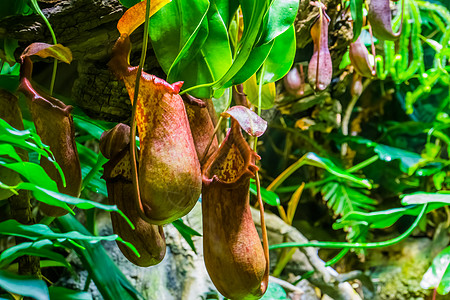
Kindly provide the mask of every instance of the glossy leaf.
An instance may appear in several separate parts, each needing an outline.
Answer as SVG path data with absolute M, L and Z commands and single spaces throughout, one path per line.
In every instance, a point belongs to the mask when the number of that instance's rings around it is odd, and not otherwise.
M 264 202 L 272 206 L 277 206 L 281 205 L 281 202 L 279 196 L 275 193 L 271 191 L 266 190 L 265 188 L 261 187 L 260 189 L 261 193 L 261 197 Z M 250 192 L 254 195 L 256 196 L 257 194 L 257 189 L 256 185 L 252 182 L 250 184 Z
M 248 80 L 253 76 L 257 76 L 254 74 L 259 70 L 260 70 L 262 66 L 268 57 L 270 53 L 274 43 L 273 39 L 272 41 L 266 44 L 256 47 L 253 49 L 244 65 L 241 68 L 228 82 L 224 83 L 223 87 L 228 87 L 233 85 L 237 85 L 243 83 Z
M 146 0 L 138 3 L 126 11 L 119 21 L 118 20 L 117 28 L 121 34 L 126 33 L 129 35 L 138 27 L 145 22 Z M 171 1 L 169 0 L 151 0 L 150 7 L 150 17 L 163 7 L 165 5 Z
M 206 0 L 198 1 L 174 0 L 154 16 L 150 22 L 149 32 L 156 55 L 161 66 L 168 75 L 168 82 L 184 81 L 184 88 L 188 88 L 196 85 L 213 82 L 221 77 L 228 69 L 232 62 L 226 22 L 218 11 L 221 1 L 211 1 L 210 5 Z M 201 88 L 189 92 L 194 96 L 200 98 L 211 98 L 211 88 Z M 226 9 L 220 5 L 221 10 Z
M 450 267 L 449 269 L 450 262 L 450 247 L 447 247 L 438 254 L 433 260 L 432 265 L 428 269 L 424 275 L 420 283 L 420 287 L 424 289 L 435 289 L 436 287 L 438 293 L 442 295 L 447 295 L 450 291 Z
M 332 227 L 336 229 L 356 223 L 368 224 L 372 228 L 378 229 L 381 228 L 385 228 L 391 226 L 400 218 L 405 215 L 418 216 L 422 208 L 422 205 L 410 205 L 412 206 L 403 207 L 368 213 L 358 212 L 351 212 L 347 214 L 336 223 Z M 436 202 L 428 205 L 426 213 L 438 208 L 445 206 L 449 204 Z
M 356 137 L 351 137 L 349 140 L 356 143 L 365 145 L 374 149 L 375 153 L 378 154 L 379 158 L 384 161 L 389 162 L 395 160 L 399 160 L 400 164 L 400 170 L 405 173 L 412 175 L 416 168 L 418 163 L 421 161 L 422 157 L 417 153 L 394 147 L 388 146 L 383 144 L 379 144 L 370 140 L 362 138 Z
M 353 41 L 356 41 L 360 35 L 363 23 L 363 0 L 350 0 L 350 10 L 353 22 Z
M 9 292 L 12 293 L 39 300 L 50 300 L 49 296 L 49 292 L 46 283 L 42 280 L 29 276 L 23 276 L 17 275 L 0 269 L 0 287 Z
M 32 183 L 48 190 L 57 191 L 57 186 L 55 182 L 49 177 L 45 171 L 41 166 L 34 163 L 27 162 L 9 163 L 10 164 L 0 161 L 0 165 L 14 171 L 18 173 L 31 183 Z
M 69 64 L 72 60 L 72 54 L 69 48 L 65 47 L 60 44 L 53 45 L 45 43 L 33 43 L 26 48 L 22 53 L 21 58 L 27 57 L 28 56 L 37 55 L 43 58 L 52 57 Z
M 213 84 L 213 89 L 217 89 L 233 85 L 233 78 L 245 64 L 254 48 L 263 19 L 265 14 L 269 8 L 268 1 L 261 1 L 244 0 L 240 1 L 244 24 L 246 24 L 243 32 L 242 37 L 237 46 L 239 50 L 231 66 L 223 77 Z
M 330 160 L 326 158 L 321 157 L 314 153 L 310 152 L 305 155 L 306 160 L 309 165 L 311 165 L 322 168 L 326 170 L 337 177 L 345 179 L 367 188 L 372 188 L 371 183 L 367 179 L 363 179 L 359 178 L 352 174 L 344 170 L 339 168 Z
M 295 29 L 293 23 L 287 30 L 275 38 L 274 42 L 269 54 L 264 62 L 263 66 L 259 72 L 263 72 L 262 79 L 262 84 L 264 85 L 268 83 L 274 82 L 282 78 L 289 72 L 293 63 L 296 51 L 296 46 Z M 260 78 L 258 74 L 257 78 Z
M 274 0 L 271 4 L 269 10 L 268 10 L 264 19 L 265 26 L 264 27 L 260 38 L 257 45 L 265 44 L 271 41 L 286 32 L 292 25 L 298 12 L 299 2 L 298 0 Z M 295 37 L 294 42 L 295 44 Z
M 0 119 L 0 143 L 5 143 L 10 144 L 15 147 L 19 147 L 28 151 L 33 151 L 46 158 L 51 159 L 52 155 L 50 150 L 47 145 L 43 144 L 39 136 L 29 130 L 18 130 L 9 125 L 4 119 Z M 54 161 L 55 166 L 59 165 Z
M 250 135 L 255 137 L 259 137 L 264 133 L 267 128 L 267 122 L 251 110 L 243 106 L 233 106 L 224 113 L 223 112 L 222 116 L 227 117 L 232 117 L 238 122 L 242 129 L 246 131 Z

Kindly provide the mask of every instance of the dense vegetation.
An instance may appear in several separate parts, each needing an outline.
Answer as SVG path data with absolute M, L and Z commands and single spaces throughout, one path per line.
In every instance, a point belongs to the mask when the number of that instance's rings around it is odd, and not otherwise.
M 450 4 L 445 1 L 402 0 L 392 4 L 384 0 L 306 1 L 288 0 L 194 0 L 110 1 L 125 12 L 113 20 L 118 29 L 107 33 L 111 45 L 94 45 L 107 48 L 107 61 L 90 59 L 97 69 L 106 68 L 121 93 L 101 101 L 106 106 L 126 98 L 126 114 L 99 119 L 72 93 L 64 91 L 66 83 L 58 82 L 64 64 L 77 63 L 82 71 L 81 57 L 56 41 L 61 38 L 53 28 L 52 15 L 78 1 L 7 0 L 0 3 L 0 235 L 0 298 L 31 297 L 37 299 L 93 299 L 88 290 L 92 279 L 103 299 L 143 299 L 142 292 L 133 286 L 102 245 L 115 241 L 126 259 L 138 266 L 151 268 L 163 260 L 167 250 L 164 232 L 172 224 L 196 254 L 199 240 L 208 274 L 218 291 L 197 297 L 241 299 L 287 299 L 299 292 L 298 286 L 307 280 L 334 299 L 382 299 L 388 292 L 400 300 L 400 291 L 390 291 L 371 268 L 382 263 L 388 271 L 392 262 L 374 254 L 380 248 L 386 257 L 395 257 L 394 251 L 408 254 L 408 246 L 426 240 L 427 246 L 411 260 L 420 261 L 429 269 L 414 275 L 421 285 L 401 293 L 405 299 L 446 296 L 450 291 L 449 205 L 450 83 Z M 69 253 L 76 253 L 88 275 L 82 292 L 62 283 L 52 284 L 62 276 L 77 278 Z M 13 28 L 25 24 L 23 30 L 35 30 L 28 20 L 39 16 L 48 39 L 30 41 Z M 200 200 L 203 217 L 203 230 L 194 230 L 184 218 Z M 97 222 L 105 212 L 111 215 L 113 235 L 100 235 Z M 297 253 L 303 253 L 311 267 L 308 271 L 294 267 Z M 51 74 L 45 71 L 45 65 L 52 66 Z

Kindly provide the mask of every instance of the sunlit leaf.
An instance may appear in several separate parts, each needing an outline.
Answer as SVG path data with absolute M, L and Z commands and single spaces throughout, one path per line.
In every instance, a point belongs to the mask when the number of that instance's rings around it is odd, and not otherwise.
M 265 24 L 262 34 L 258 42 L 259 45 L 267 43 L 286 32 L 293 23 L 297 14 L 299 5 L 299 0 L 274 0 L 271 4 L 269 9 L 267 12 L 264 20 Z
M 265 188 L 261 187 L 260 189 L 261 193 L 261 197 L 264 202 L 272 206 L 277 206 L 281 205 L 281 202 L 279 196 L 275 193 L 271 191 L 266 190 Z M 250 191 L 252 194 L 256 196 L 257 194 L 257 188 L 255 184 L 254 183 L 250 183 Z
M 420 283 L 420 287 L 424 289 L 432 289 L 436 288 L 438 293 L 442 295 L 447 295 L 450 291 L 450 267 L 449 269 L 450 261 L 450 247 L 447 247 L 438 254 L 433 260 L 432 264 L 426 272 L 423 277 Z
M 276 93 L 276 89 L 275 84 L 272 82 L 263 85 L 261 91 L 261 109 L 269 109 L 273 107 L 275 99 Z M 256 74 L 252 76 L 247 80 L 243 84 L 244 92 L 247 96 L 247 98 L 253 105 L 258 106 L 259 89 L 259 85 L 257 83 L 257 79 Z
M 121 34 L 126 33 L 129 35 L 138 27 L 145 22 L 145 18 L 146 6 L 147 1 L 145 0 L 138 3 L 126 11 L 119 21 L 118 20 L 117 28 Z M 172 0 L 151 0 L 150 7 L 150 12 L 149 16 L 153 15 L 165 5 Z
M 65 47 L 60 44 L 53 45 L 45 43 L 33 43 L 26 48 L 23 52 L 21 56 L 22 58 L 28 56 L 37 55 L 43 58 L 52 57 L 69 64 L 72 60 L 72 54 L 69 48 Z
M 257 137 L 261 136 L 267 128 L 267 122 L 251 110 L 243 106 L 233 106 L 224 113 L 222 115 L 226 117 L 232 117 L 238 122 L 242 129 L 244 129 L 249 135 Z

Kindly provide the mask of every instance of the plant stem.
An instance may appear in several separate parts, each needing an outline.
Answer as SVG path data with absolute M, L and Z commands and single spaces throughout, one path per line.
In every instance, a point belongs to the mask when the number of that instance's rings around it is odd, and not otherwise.
M 145 61 L 147 49 L 148 41 L 148 28 L 150 12 L 150 6 L 151 0 L 147 0 L 146 7 L 144 27 L 144 32 L 142 48 L 139 66 L 137 71 L 134 94 L 132 105 L 132 117 L 131 124 L 130 141 L 130 145 L 132 173 L 133 185 L 135 189 L 135 201 L 137 205 L 139 214 L 142 219 L 148 220 L 145 214 L 140 195 L 139 182 L 138 176 L 136 154 L 137 154 L 136 143 L 136 112 L 138 101 L 139 87 L 142 71 Z
M 54 46 L 55 45 L 57 44 L 56 36 L 53 30 L 51 25 L 48 20 L 43 13 L 38 4 L 36 0 L 31 0 L 32 5 L 40 17 L 41 17 L 48 28 L 50 32 Z M 53 93 L 53 91 L 56 78 L 57 66 L 57 60 L 55 57 L 54 61 L 50 86 L 49 93 L 51 96 Z
M 349 132 L 349 124 L 352 112 L 355 105 L 357 101 L 360 97 L 360 95 L 356 95 L 352 97 L 352 98 L 346 109 L 342 122 L 341 129 L 342 127 L 342 133 L 344 136 L 348 136 Z M 347 153 L 348 144 L 347 143 L 343 143 L 341 147 L 341 156 L 344 157 Z M 372 81 L 371 79 L 367 79 L 363 84 L 363 88 L 362 90 L 363 92 Z
M 270 250 L 282 248 L 297 247 L 308 247 L 329 248 L 333 249 L 346 248 L 365 248 L 367 249 L 384 247 L 393 245 L 408 237 L 417 226 L 422 218 L 425 214 L 428 205 L 427 203 L 422 206 L 421 211 L 412 225 L 404 233 L 397 237 L 393 239 L 381 242 L 359 243 L 335 242 L 322 242 L 322 241 L 302 243 L 288 243 L 276 244 L 269 247 Z

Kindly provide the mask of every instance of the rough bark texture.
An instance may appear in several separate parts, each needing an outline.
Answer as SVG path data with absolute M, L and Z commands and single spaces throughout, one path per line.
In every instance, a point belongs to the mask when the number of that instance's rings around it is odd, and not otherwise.
M 115 26 L 125 9 L 117 0 L 61 0 L 54 3 L 40 3 L 43 12 L 48 18 L 57 36 L 58 42 L 70 48 L 73 52 L 74 60 L 66 72 L 71 75 L 58 73 L 58 77 L 69 76 L 71 80 L 57 81 L 56 93 L 67 95 L 90 116 L 96 118 L 119 122 L 127 121 L 130 117 L 131 107 L 129 99 L 123 84 L 116 79 L 107 68 L 106 63 L 110 59 L 112 46 L 119 35 Z M 33 42 L 51 42 L 50 33 L 39 16 L 35 15 L 10 17 L 0 20 L 0 38 L 13 38 L 19 40 L 20 47 L 16 52 L 17 57 L 27 45 Z M 329 30 L 329 43 L 331 55 L 333 60 L 334 74 L 337 74 L 339 63 L 352 37 L 351 29 L 348 22 L 342 22 L 346 14 L 337 13 L 336 7 L 342 2 L 338 0 L 323 1 L 328 7 L 327 12 L 331 19 Z M 297 46 L 303 53 L 305 47 L 311 43 L 310 28 L 317 18 L 318 9 L 310 4 L 310 0 L 300 0 L 299 13 L 295 22 L 297 35 Z M 146 69 L 148 73 L 164 78 L 165 76 L 158 64 L 153 51 L 149 48 Z M 142 26 L 131 37 L 134 50 L 141 48 Z M 137 66 L 139 52 L 132 51 L 131 64 Z M 71 92 L 68 82 L 75 80 Z M 53 64 L 48 64 L 49 70 Z M 38 76 L 34 79 L 39 81 Z

